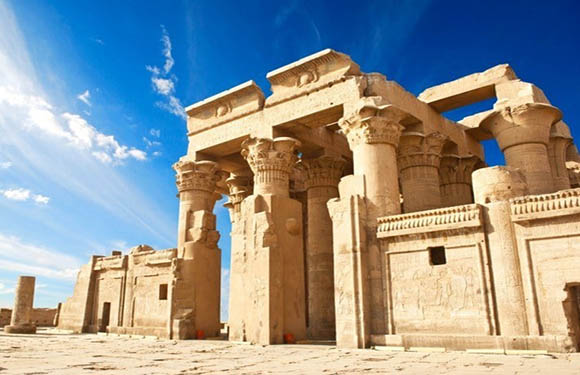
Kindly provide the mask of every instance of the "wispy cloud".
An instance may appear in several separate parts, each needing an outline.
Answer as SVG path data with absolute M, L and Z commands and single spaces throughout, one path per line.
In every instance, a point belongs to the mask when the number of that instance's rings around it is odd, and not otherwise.
M 2 191 L 2 195 L 3 194 L 5 198 L 12 200 L 19 201 L 25 201 L 29 199 L 31 194 L 29 190 L 21 188 L 17 188 L 19 189 L 14 189 L 6 190 Z
M 123 160 L 146 160 L 147 152 L 120 143 L 115 136 L 103 133 L 85 119 L 66 110 L 66 105 L 50 103 L 47 99 L 54 96 L 45 93 L 45 88 L 39 79 L 27 49 L 27 45 L 13 13 L 5 3 L 0 1 L 0 157 L 4 160 L 18 160 L 18 180 L 2 182 L 22 184 L 49 186 L 53 189 L 60 189 L 70 194 L 77 201 L 96 205 L 135 227 L 140 227 L 148 231 L 167 247 L 173 243 L 175 219 L 166 215 L 151 198 L 144 195 L 141 187 L 128 178 L 115 167 Z M 46 226 L 57 224 L 44 222 Z
M 161 24 L 162 35 L 161 40 L 163 47 L 161 52 L 164 58 L 164 63 L 162 67 L 146 65 L 146 70 L 151 73 L 151 82 L 154 92 L 164 97 L 164 100 L 156 102 L 156 105 L 170 113 L 184 119 L 186 118 L 184 108 L 179 99 L 174 95 L 177 78 L 171 71 L 175 62 L 172 53 L 172 44 L 168 33 L 165 27 Z
M 158 129 L 150 129 L 150 135 L 155 137 L 158 138 L 161 136 L 161 131 Z
M 14 288 L 7 287 L 4 283 L 0 283 L 0 295 L 8 294 L 12 294 L 14 292 Z
M 59 115 L 50 103 L 40 96 L 21 92 L 16 87 L 0 86 L 0 106 L 5 106 L 14 112 L 18 112 L 23 120 L 20 125 L 30 131 L 39 131 L 64 141 L 80 150 L 89 150 L 96 157 L 103 162 L 120 161 L 132 157 L 137 160 L 146 160 L 146 153 L 133 147 L 122 145 L 111 135 L 106 135 L 100 132 L 84 118 L 77 114 L 65 112 Z
M 16 188 L 14 189 L 0 190 L 0 194 L 1 194 L 7 199 L 15 201 L 27 201 L 30 199 L 39 204 L 44 205 L 48 204 L 50 198 L 46 196 L 39 194 L 32 194 L 30 190 L 22 188 Z
M 87 89 L 86 91 L 81 94 L 80 94 L 76 97 L 87 105 L 90 106 L 91 106 L 90 97 L 91 96 L 89 90 Z
M 56 279 L 74 280 L 81 264 L 81 261 L 75 257 L 53 250 L 27 243 L 16 237 L 7 235 L 0 233 L 0 269 L 13 272 L 24 273 Z
M 11 168 L 13 164 L 11 163 L 13 162 L 5 161 L 4 162 L 0 162 L 0 169 L 6 169 Z

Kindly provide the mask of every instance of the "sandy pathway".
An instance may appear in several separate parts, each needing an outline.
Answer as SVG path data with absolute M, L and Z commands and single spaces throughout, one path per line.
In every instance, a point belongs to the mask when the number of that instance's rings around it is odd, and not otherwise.
M 463 352 L 433 353 L 407 352 L 394 352 L 370 350 L 340 350 L 330 346 L 301 345 L 264 347 L 216 341 L 173 341 L 86 335 L 59 335 L 49 334 L 41 332 L 35 336 L 11 336 L 0 333 L 0 375 L 11 374 L 27 375 L 38 374 L 206 374 L 221 373 L 246 374 L 356 374 L 361 373 L 430 374 L 580 374 L 580 354 L 567 354 L 532 356 L 468 354 Z

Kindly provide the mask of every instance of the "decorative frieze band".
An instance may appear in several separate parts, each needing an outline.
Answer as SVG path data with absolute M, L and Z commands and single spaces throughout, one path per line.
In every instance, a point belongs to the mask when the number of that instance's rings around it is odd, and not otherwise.
M 511 199 L 511 212 L 513 221 L 523 221 L 555 216 L 560 216 L 580 213 L 580 189 L 571 189 L 569 190 L 563 190 L 555 193 L 538 195 L 529 195 Z
M 410 213 L 379 218 L 377 233 L 378 238 L 386 238 L 390 237 L 439 231 L 472 227 L 479 227 L 482 225 L 481 212 L 481 206 L 477 204 L 464 205 Z

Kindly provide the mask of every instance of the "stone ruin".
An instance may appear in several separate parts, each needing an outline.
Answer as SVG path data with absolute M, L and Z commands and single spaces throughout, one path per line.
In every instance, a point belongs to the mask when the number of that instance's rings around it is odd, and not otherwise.
M 226 193 L 232 226 L 231 245 L 229 340 L 276 345 L 291 340 L 335 340 L 339 348 L 365 348 L 373 345 L 465 348 L 540 349 L 560 352 L 580 350 L 580 158 L 562 114 L 534 84 L 521 81 L 507 64 L 427 89 L 417 97 L 379 73 L 364 74 L 348 56 L 328 49 L 268 73 L 272 94 L 267 98 L 252 80 L 186 108 L 189 150 L 175 165 L 180 204 L 177 249 L 158 251 L 143 246 L 133 249 L 128 255 L 96 256 L 79 273 L 73 296 L 62 305 L 57 326 L 81 332 L 101 331 L 186 339 L 219 334 L 220 254 L 213 204 Z M 442 113 L 495 97 L 494 108 L 454 122 Z M 482 141 L 496 139 L 508 166 L 486 168 Z

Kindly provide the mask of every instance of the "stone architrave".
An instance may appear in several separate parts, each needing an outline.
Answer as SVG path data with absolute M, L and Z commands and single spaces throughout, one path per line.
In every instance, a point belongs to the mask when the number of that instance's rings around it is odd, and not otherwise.
M 403 200 L 403 211 L 407 213 L 437 208 L 441 207 L 441 196 L 439 176 L 439 169 L 441 158 L 441 151 L 445 142 L 448 138 L 442 134 L 436 132 L 427 135 L 417 132 L 405 132 L 401 135 L 401 139 L 398 151 L 398 163 Z
M 332 221 L 328 213 L 327 203 L 330 199 L 338 197 L 338 186 L 346 161 L 340 157 L 322 156 L 315 159 L 303 159 L 300 164 L 305 172 L 307 195 L 307 220 L 308 224 L 306 238 L 306 278 L 308 337 L 314 339 L 334 340 L 335 334 L 334 282 Z
M 29 276 L 19 276 L 15 291 L 14 305 L 9 326 L 4 326 L 4 332 L 8 333 L 29 334 L 36 333 L 36 327 L 31 318 L 33 307 L 35 284 L 35 277 Z

